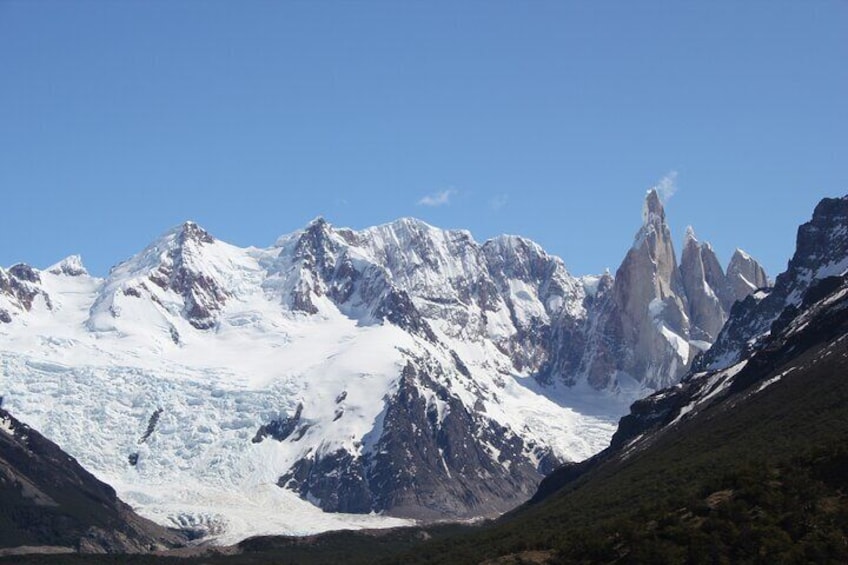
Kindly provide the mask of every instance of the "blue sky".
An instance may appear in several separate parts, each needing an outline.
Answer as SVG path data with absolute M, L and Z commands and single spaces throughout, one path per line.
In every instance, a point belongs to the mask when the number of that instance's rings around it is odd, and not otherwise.
M 191 218 L 231 244 L 266 246 L 321 214 L 334 224 L 360 228 L 411 215 L 441 227 L 469 229 L 479 241 L 501 233 L 517 233 L 536 240 L 578 275 L 617 267 L 638 228 L 644 191 L 671 175 L 677 188 L 666 209 L 678 243 L 688 223 L 727 261 L 736 245 L 754 254 L 774 276 L 792 253 L 797 225 L 808 219 L 818 199 L 848 193 L 848 1 L 747 2 L 294 2 L 58 2 L 0 0 L 0 266 L 24 261 L 42 268 L 72 253 L 81 253 L 90 271 L 101 275 L 173 225 Z

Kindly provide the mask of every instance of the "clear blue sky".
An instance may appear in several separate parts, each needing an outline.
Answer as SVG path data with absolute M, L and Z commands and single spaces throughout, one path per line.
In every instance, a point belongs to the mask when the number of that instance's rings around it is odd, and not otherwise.
M 791 255 L 797 225 L 807 219 L 819 198 L 848 193 L 848 1 L 607 2 L 414 2 L 0 1 L 0 266 L 24 261 L 42 268 L 72 253 L 80 253 L 91 271 L 100 275 L 172 226 L 191 218 L 222 239 L 236 244 L 266 246 L 321 214 L 334 224 L 360 228 L 411 215 L 441 227 L 469 229 L 479 241 L 501 233 L 517 233 L 534 239 L 579 275 L 617 267 L 637 230 L 644 191 L 675 170 L 677 191 L 666 207 L 679 248 L 686 224 L 693 224 L 700 238 L 712 241 L 723 263 L 738 245 L 760 258 L 773 277 Z

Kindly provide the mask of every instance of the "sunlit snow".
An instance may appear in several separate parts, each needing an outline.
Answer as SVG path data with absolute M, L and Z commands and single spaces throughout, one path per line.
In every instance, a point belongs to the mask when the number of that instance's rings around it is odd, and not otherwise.
M 135 257 L 115 268 L 107 280 L 90 277 L 77 257 L 40 272 L 41 285 L 52 303 L 37 298 L 31 310 L 0 326 L 0 388 L 5 408 L 65 449 L 143 515 L 165 525 L 198 528 L 220 543 L 230 543 L 247 536 L 266 533 L 305 534 L 333 529 L 387 527 L 408 522 L 383 516 L 329 514 L 277 485 L 277 480 L 302 456 L 344 448 L 354 454 L 368 449 L 379 435 L 385 398 L 393 392 L 409 355 L 429 356 L 452 368 L 451 349 L 466 363 L 471 377 L 451 372 L 441 383 L 468 408 L 481 401 L 487 416 L 534 445 L 550 448 L 560 459 L 581 460 L 605 448 L 629 402 L 644 391 L 600 393 L 588 388 L 542 387 L 529 375 L 517 374 L 507 356 L 489 340 L 516 332 L 505 306 L 487 316 L 480 335 L 472 335 L 462 320 L 437 319 L 441 302 L 427 302 L 435 297 L 414 295 L 422 311 L 433 308 L 433 325 L 441 345 L 428 342 L 393 325 L 374 321 L 353 301 L 340 310 L 325 296 L 314 296 L 318 312 L 312 316 L 290 310 L 284 299 L 303 276 L 293 258 L 295 237 L 283 237 L 271 249 L 239 248 L 218 241 L 184 251 L 182 261 L 210 278 L 228 293 L 214 330 L 199 331 L 183 317 L 180 295 L 149 282 L 148 273 L 169 261 L 176 232 L 170 232 Z M 412 261 L 438 261 L 440 266 L 428 274 L 395 255 L 398 247 L 427 225 L 412 221 L 391 228 L 372 228 L 373 241 L 350 250 L 351 262 L 401 262 L 384 276 L 402 279 L 407 288 L 436 292 L 452 275 L 463 269 L 475 269 L 473 256 L 454 257 L 449 246 L 471 239 L 467 232 L 440 232 L 428 240 L 444 246 Z M 581 313 L 582 284 L 563 277 L 559 284 L 574 296 L 542 300 L 531 286 L 510 283 L 513 302 L 526 308 L 514 314 L 519 323 L 564 308 Z M 299 404 L 308 430 L 296 441 L 251 441 L 262 424 L 293 413 Z M 340 231 L 331 234 L 341 244 L 360 236 Z M 162 411 L 149 437 L 145 437 L 153 412 Z M 433 396 L 440 421 L 447 406 Z M 520 246 L 522 240 L 506 238 L 497 245 Z

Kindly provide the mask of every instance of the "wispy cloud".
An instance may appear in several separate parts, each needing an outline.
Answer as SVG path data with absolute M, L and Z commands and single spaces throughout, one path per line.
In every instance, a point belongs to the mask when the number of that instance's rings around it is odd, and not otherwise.
M 661 178 L 656 185 L 651 189 L 656 190 L 661 202 L 664 204 L 677 192 L 677 186 L 676 182 L 678 174 L 677 171 L 670 171 Z
M 489 202 L 489 206 L 491 210 L 496 211 L 500 210 L 507 204 L 508 200 L 508 194 L 498 194 L 492 198 Z
M 426 195 L 417 201 L 417 205 L 423 206 L 434 207 L 448 205 L 452 196 L 456 194 L 456 191 L 452 189 L 447 189 L 439 191 Z

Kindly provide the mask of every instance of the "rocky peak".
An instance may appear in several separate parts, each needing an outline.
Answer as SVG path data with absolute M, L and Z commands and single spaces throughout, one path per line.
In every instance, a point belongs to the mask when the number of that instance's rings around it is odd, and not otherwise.
M 41 287 L 41 278 L 39 272 L 28 265 L 20 263 L 11 267 L 6 271 L 0 267 L 0 323 L 11 323 L 13 312 L 21 312 L 30 310 L 36 297 L 42 295 L 48 308 L 52 308 L 49 297 Z
M 193 221 L 187 221 L 177 228 L 177 242 L 180 247 L 184 247 L 189 242 L 201 245 L 214 243 L 215 239 L 205 230 Z
M 305 262 L 307 268 L 318 267 L 325 271 L 333 261 L 333 253 L 336 249 L 331 240 L 332 226 L 322 217 L 318 217 L 309 223 L 298 238 L 294 253 L 294 258 Z
M 526 281 L 540 281 L 550 277 L 557 268 L 562 266 L 562 262 L 556 258 L 549 256 L 537 243 L 519 236 L 505 235 L 486 241 L 483 246 L 483 251 L 490 266 L 506 276 Z
M 57 275 L 64 275 L 74 277 L 88 275 L 88 273 L 83 263 L 81 256 L 77 254 L 69 256 L 47 269 L 49 273 Z
M 755 259 L 740 249 L 736 249 L 728 265 L 727 272 L 727 278 L 733 301 L 743 300 L 750 293 L 759 288 L 763 288 L 768 286 L 768 279 L 764 270 Z
M 196 223 L 189 221 L 171 229 L 137 255 L 112 268 L 101 293 L 91 308 L 87 326 L 98 331 L 114 329 L 114 321 L 126 310 L 122 305 L 125 300 L 146 299 L 166 317 L 177 311 L 196 329 L 210 329 L 217 324 L 217 314 L 230 296 L 225 284 L 226 272 L 233 268 L 227 254 L 229 246 L 218 241 Z
M 695 365 L 699 370 L 724 368 L 748 356 L 758 343 L 769 336 L 772 324 L 787 307 L 799 305 L 805 293 L 817 281 L 832 276 L 842 276 L 848 269 L 848 195 L 840 198 L 825 198 L 817 205 L 810 221 L 800 226 L 797 233 L 795 252 L 790 260 L 786 271 L 778 275 L 773 288 L 755 293 L 734 306 L 730 318 L 723 328 L 715 344 Z M 737 264 L 732 269 L 746 275 L 745 279 L 749 289 L 766 279 L 764 272 L 758 275 L 758 266 L 742 251 L 734 255 Z
M 696 254 L 700 255 L 700 252 L 702 245 L 696 237 L 694 229 L 691 225 L 687 226 L 684 239 L 684 243 L 681 261 L 682 263 L 682 257 L 688 254 Z
M 706 282 L 717 297 L 725 313 L 725 319 L 736 299 L 734 294 L 731 289 L 729 281 L 714 251 L 708 242 L 704 242 L 701 247 L 701 256 Z M 714 339 L 717 334 L 712 334 Z
M 665 211 L 658 194 L 654 188 L 647 191 L 645 200 L 643 204 L 642 215 L 643 227 L 654 226 L 660 226 L 665 224 Z
M 216 243 L 215 239 L 205 230 L 193 222 L 189 221 L 181 225 L 173 235 L 173 240 L 157 269 L 149 275 L 149 279 L 155 284 L 164 289 L 169 289 L 181 295 L 184 302 L 184 315 L 191 325 L 198 329 L 211 329 L 217 321 L 215 313 L 221 309 L 229 295 L 207 270 L 204 265 L 202 247 Z
M 813 282 L 831 276 L 843 275 L 848 267 L 848 195 L 840 198 L 825 198 L 815 208 L 812 219 L 799 227 L 796 240 L 796 251 L 790 260 L 786 271 L 777 277 L 773 294 L 783 297 L 790 303 L 798 304 L 803 295 Z
M 649 284 L 653 279 L 657 296 L 662 299 L 673 294 L 679 294 L 681 289 L 681 283 L 670 231 L 665 220 L 665 212 L 656 190 L 652 189 L 647 193 L 643 207 L 643 225 L 637 233 L 633 247 L 625 259 L 622 268 L 629 263 L 634 265 L 638 263 L 644 272 L 638 273 L 648 276 L 646 280 Z
M 325 219 L 319 216 L 310 222 L 297 237 L 293 252 L 292 259 L 297 268 L 298 278 L 290 293 L 290 305 L 293 310 L 313 315 L 318 312 L 314 297 L 328 294 L 328 287 L 343 285 L 352 291 L 352 283 L 349 279 L 357 274 L 352 267 L 345 273 L 341 273 L 346 281 L 334 281 L 334 275 L 339 257 L 340 247 L 333 239 L 333 229 Z M 349 296 L 349 291 L 346 296 L 340 298 L 339 302 L 345 302 Z
M 365 230 L 361 234 L 362 243 L 372 257 L 392 273 L 394 279 L 399 281 L 405 289 L 413 294 L 438 289 L 425 287 L 437 287 L 442 284 L 455 273 L 457 274 L 479 265 L 479 247 L 466 230 L 441 230 L 415 218 L 402 218 L 393 222 Z
M 37 284 L 41 282 L 40 276 L 37 270 L 26 264 L 22 263 L 19 263 L 9 268 L 9 274 L 13 277 L 21 281 Z
M 798 228 L 796 252 L 790 261 L 786 272 L 776 282 L 775 288 L 790 287 L 787 295 L 796 303 L 813 281 L 830 276 L 842 274 L 848 267 L 848 195 L 840 198 L 825 198 L 815 208 L 812 219 Z
M 694 230 L 690 225 L 687 229 L 680 265 L 681 277 L 687 301 L 687 312 L 690 322 L 690 337 L 695 340 L 710 343 L 714 341 L 726 319 L 727 315 L 722 297 L 729 296 L 725 276 L 709 243 L 700 243 L 695 236 Z
M 621 371 L 650 387 L 658 387 L 674 382 L 684 373 L 690 362 L 689 339 L 690 322 L 687 313 L 686 297 L 663 207 L 656 190 L 647 191 L 642 211 L 642 223 L 634 242 L 616 273 L 609 301 L 599 305 L 601 312 L 597 330 L 601 335 L 589 340 L 590 344 L 584 355 L 583 366 L 591 385 L 597 388 L 613 387 L 613 376 Z

